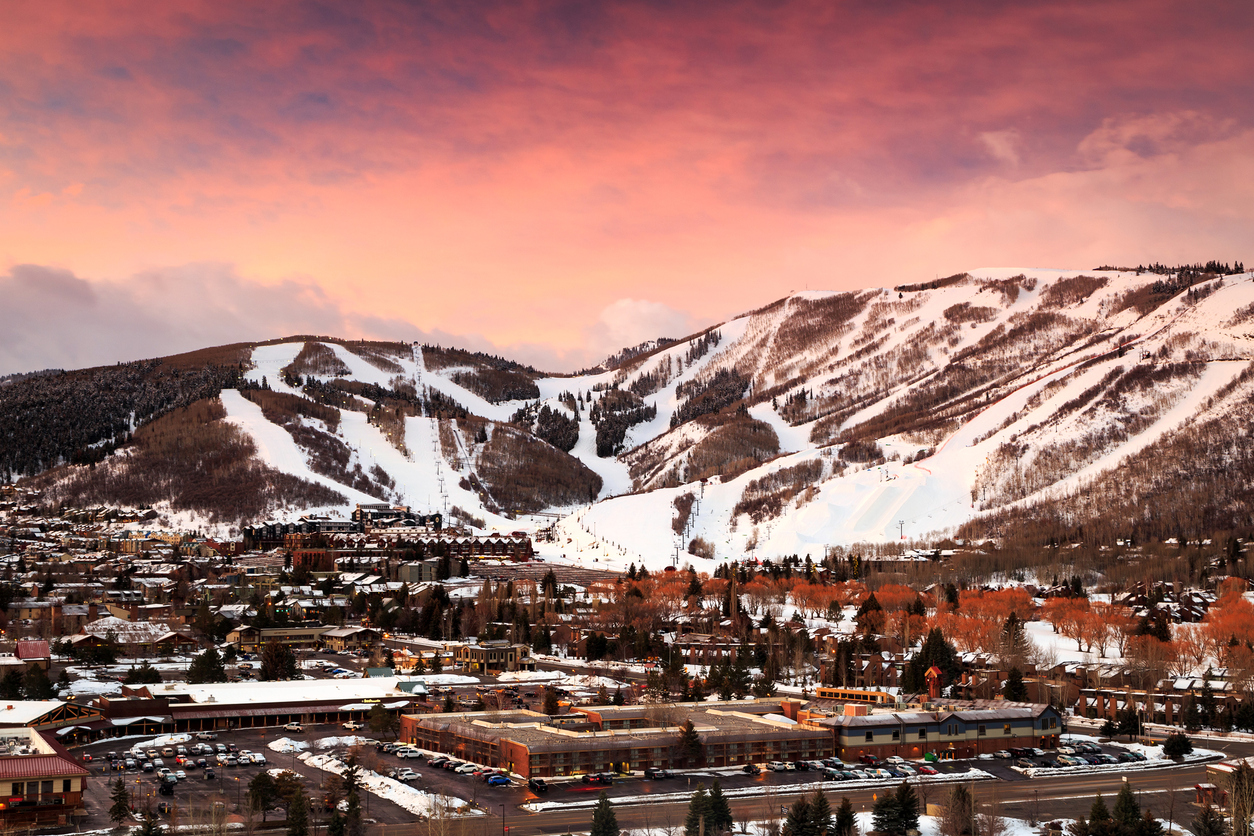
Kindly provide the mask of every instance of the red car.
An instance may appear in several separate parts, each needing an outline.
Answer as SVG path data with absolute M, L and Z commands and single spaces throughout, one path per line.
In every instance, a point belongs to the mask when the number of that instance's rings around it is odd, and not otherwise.
M 925 765 L 917 766 L 918 773 L 922 775 L 937 775 L 940 773 L 933 767 Z

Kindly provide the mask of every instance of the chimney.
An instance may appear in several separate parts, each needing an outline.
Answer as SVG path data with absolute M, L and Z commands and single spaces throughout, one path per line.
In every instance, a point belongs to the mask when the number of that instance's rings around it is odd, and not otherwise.
M 798 715 L 800 704 L 799 700 L 785 699 L 781 701 L 781 710 L 785 717 L 794 722 L 798 720 Z
M 846 703 L 844 707 L 844 716 L 867 716 L 869 712 L 866 705 Z

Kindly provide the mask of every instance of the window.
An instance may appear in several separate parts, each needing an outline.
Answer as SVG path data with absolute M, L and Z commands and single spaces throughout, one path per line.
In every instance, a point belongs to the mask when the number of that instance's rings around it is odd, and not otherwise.
M 16 796 L 20 796 L 24 795 L 24 784 L 21 782 L 14 782 L 12 786 L 12 795 Z
M 1006 723 L 1008 724 L 1004 724 L 1003 731 L 1003 735 L 1010 735 L 1012 730 L 1011 723 Z
M 873 742 L 873 732 L 869 731 L 865 733 L 865 742 Z
M 917 735 L 918 739 L 923 740 L 927 739 L 927 729 L 919 728 Z
M 983 724 L 978 726 L 977 735 L 980 736 L 986 736 L 986 728 Z
M 51 780 L 41 781 L 41 795 L 51 795 L 53 791 L 53 783 Z
M 895 742 L 900 740 L 900 730 L 894 730 L 892 734 L 892 738 Z
M 71 790 L 71 779 L 64 779 L 62 783 L 62 793 L 69 793 Z

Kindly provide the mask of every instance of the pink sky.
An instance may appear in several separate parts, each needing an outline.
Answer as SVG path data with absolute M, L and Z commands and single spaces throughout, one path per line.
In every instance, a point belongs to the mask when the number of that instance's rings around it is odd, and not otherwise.
M 622 343 L 694 329 L 804 288 L 842 289 L 916 281 L 981 266 L 1091 267 L 1110 262 L 1250 260 L 1254 226 L 1254 12 L 1246 2 L 682 3 L 66 3 L 18 0 L 6 6 L 0 33 L 0 373 L 162 354 L 200 344 L 323 329 L 340 335 L 455 340 L 563 370 L 593 362 Z M 55 349 L 45 337 L 60 320 L 83 324 Z

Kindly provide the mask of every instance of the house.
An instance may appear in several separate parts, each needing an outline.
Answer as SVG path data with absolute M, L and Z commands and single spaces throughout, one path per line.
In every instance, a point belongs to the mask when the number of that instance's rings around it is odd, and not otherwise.
M 185 650 L 196 650 L 199 643 L 189 635 L 171 630 L 166 624 L 145 622 L 131 622 L 110 615 L 85 624 L 80 634 L 69 638 L 71 645 L 106 646 L 113 647 L 121 656 L 136 657 L 170 654 Z
M 456 649 L 455 660 L 465 671 L 484 673 L 498 673 L 503 671 L 534 670 L 534 662 L 530 657 L 530 648 L 524 644 L 513 644 L 503 640 L 463 645 Z
M 327 630 L 321 634 L 321 638 L 329 649 L 339 652 L 372 648 L 380 641 L 380 632 L 371 628 L 359 627 L 340 627 Z
M 50 669 L 51 655 L 49 642 L 44 640 L 20 640 L 16 642 L 15 656 L 25 664 L 27 668 L 37 667 L 46 672 Z

